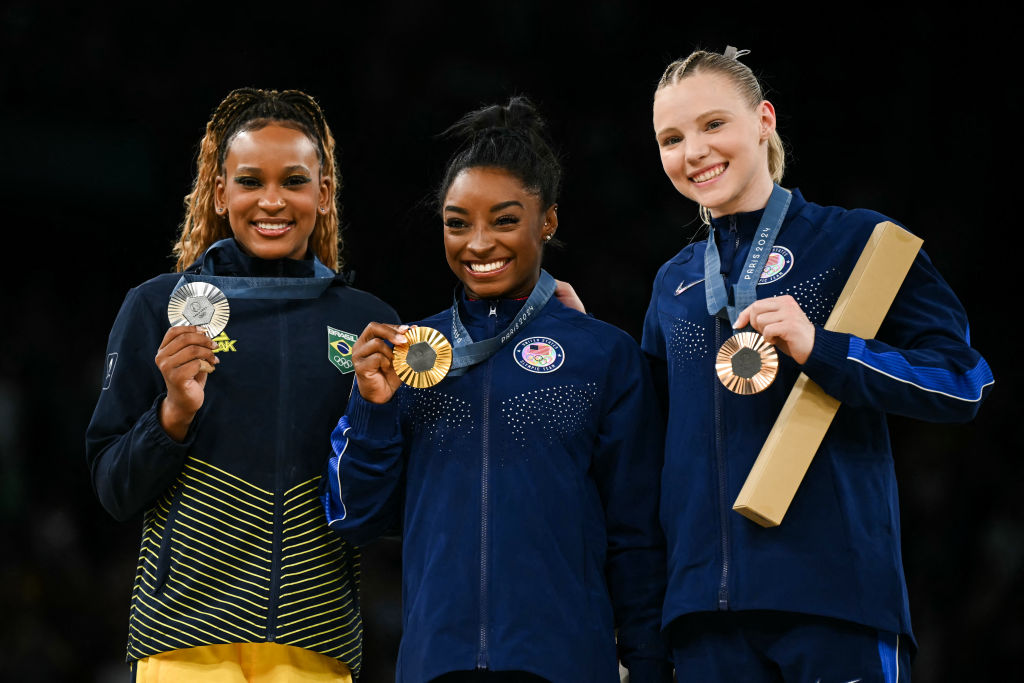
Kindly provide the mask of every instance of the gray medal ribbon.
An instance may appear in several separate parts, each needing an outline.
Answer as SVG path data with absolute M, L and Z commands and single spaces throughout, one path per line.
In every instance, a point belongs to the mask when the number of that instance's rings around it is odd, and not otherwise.
M 452 319 L 453 353 L 452 364 L 448 374 L 454 376 L 464 374 L 468 368 L 486 360 L 499 350 L 520 331 L 528 325 L 541 311 L 554 293 L 556 284 L 554 278 L 541 268 L 540 278 L 525 303 L 506 329 L 494 337 L 476 342 L 472 338 L 461 321 L 458 311 L 458 296 L 455 297 L 451 311 Z
M 756 287 L 764 266 L 765 260 L 770 253 L 787 213 L 792 197 L 791 192 L 775 184 L 763 213 L 746 259 L 745 265 L 733 289 L 735 305 L 730 306 L 724 279 L 721 273 L 721 263 L 714 237 L 714 227 L 710 229 L 705 255 L 705 289 L 707 308 L 710 315 L 717 316 L 724 308 L 731 323 L 735 323 L 739 313 L 756 300 Z
M 208 266 L 206 256 L 213 250 L 233 238 L 228 238 L 212 244 L 204 253 L 200 268 L 200 273 L 184 273 L 175 286 L 175 291 L 189 282 L 207 282 L 217 287 L 230 299 L 310 299 L 319 297 L 334 279 L 335 273 L 314 256 L 314 277 L 277 277 L 219 276 L 212 272 L 207 274 L 203 272 Z

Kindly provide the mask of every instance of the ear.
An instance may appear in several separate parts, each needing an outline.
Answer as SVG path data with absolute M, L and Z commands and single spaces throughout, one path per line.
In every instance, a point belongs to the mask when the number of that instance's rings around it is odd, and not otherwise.
M 759 117 L 760 133 L 761 140 L 767 140 L 776 129 L 776 114 L 773 104 L 767 100 L 763 100 L 758 107 L 757 113 Z
M 226 182 L 223 175 L 218 175 L 215 177 L 214 200 L 215 207 L 226 207 L 226 200 L 225 196 L 226 188 Z
M 544 221 L 541 234 L 542 240 L 546 242 L 549 239 L 554 236 L 558 226 L 557 204 L 553 204 L 544 212 Z
M 319 211 L 319 207 L 327 207 L 330 205 L 333 195 L 333 178 L 326 176 L 321 172 L 319 188 L 318 209 Z

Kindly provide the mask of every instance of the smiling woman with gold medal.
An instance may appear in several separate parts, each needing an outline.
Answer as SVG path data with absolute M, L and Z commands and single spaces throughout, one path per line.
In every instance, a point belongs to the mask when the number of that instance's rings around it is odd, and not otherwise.
M 328 466 L 325 506 L 331 526 L 354 544 L 397 529 L 403 537 L 403 630 L 396 680 L 402 683 L 481 681 L 617 683 L 619 658 L 634 682 L 667 681 L 671 675 L 658 625 L 664 582 L 664 546 L 656 518 L 662 435 L 646 364 L 636 342 L 622 331 L 562 304 L 552 277 L 541 268 L 543 250 L 559 226 L 556 197 L 561 167 L 544 137 L 540 118 L 527 100 L 514 97 L 507 106 L 492 106 L 469 114 L 451 130 L 463 143 L 449 164 L 438 194 L 447 263 L 460 283 L 450 308 L 413 326 L 369 325 L 353 347 L 357 386 L 332 438 L 335 454 Z

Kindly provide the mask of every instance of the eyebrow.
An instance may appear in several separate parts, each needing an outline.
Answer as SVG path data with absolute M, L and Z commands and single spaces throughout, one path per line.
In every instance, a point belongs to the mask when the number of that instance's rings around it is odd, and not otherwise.
M 700 113 L 695 120 L 702 120 L 718 116 L 731 115 L 733 111 L 726 109 L 715 109 Z M 671 125 L 655 132 L 655 136 L 659 137 L 669 131 L 678 131 L 678 129 L 675 125 Z
M 287 174 L 299 172 L 311 175 L 311 172 L 305 165 L 299 164 L 289 166 L 285 167 L 284 172 Z M 263 174 L 263 169 L 259 167 L 247 166 L 240 166 L 236 169 L 236 173 L 245 173 L 255 175 Z
M 519 206 L 520 208 L 524 208 L 522 203 L 516 200 L 509 200 L 511 201 L 502 202 L 493 206 L 488 210 L 492 213 L 497 212 L 505 208 L 512 206 Z M 466 215 L 469 213 L 466 209 L 453 205 L 447 205 L 443 210 Z

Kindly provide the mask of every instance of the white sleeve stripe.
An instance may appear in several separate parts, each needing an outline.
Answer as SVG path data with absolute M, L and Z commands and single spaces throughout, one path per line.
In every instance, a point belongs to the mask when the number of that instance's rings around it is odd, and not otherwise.
M 344 520 L 347 516 L 347 511 L 342 497 L 341 488 L 340 473 L 341 461 L 349 443 L 346 436 L 344 447 L 337 457 L 337 464 L 335 472 L 335 475 L 338 487 L 338 499 L 341 506 L 341 515 L 336 521 Z M 343 431 L 343 435 L 344 437 L 351 428 L 351 427 Z
M 875 372 L 894 380 L 913 386 L 918 389 L 932 393 L 939 394 L 954 399 L 972 403 L 980 401 L 985 387 L 994 384 L 994 379 L 988 382 L 980 387 L 976 398 L 963 397 L 923 386 L 917 383 L 904 379 L 883 371 L 858 358 L 847 356 L 847 360 L 854 361 Z

